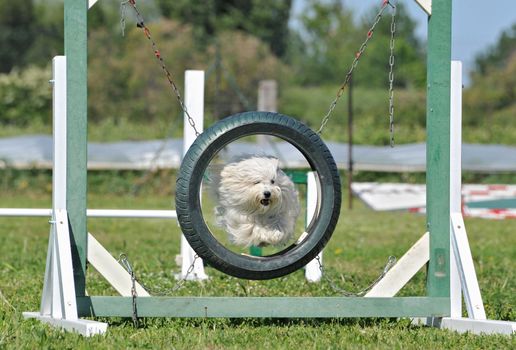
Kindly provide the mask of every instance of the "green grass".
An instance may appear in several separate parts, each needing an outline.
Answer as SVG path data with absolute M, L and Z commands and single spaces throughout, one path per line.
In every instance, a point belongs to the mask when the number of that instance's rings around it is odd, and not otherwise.
M 134 330 L 130 319 L 119 318 L 99 319 L 110 323 L 107 335 L 87 339 L 71 333 L 65 333 L 32 320 L 23 320 L 21 312 L 38 310 L 42 287 L 49 226 L 46 218 L 0 218 L 0 348 L 16 349 L 57 348 L 112 348 L 243 349 L 293 348 L 306 349 L 348 348 L 423 349 L 503 349 L 515 348 L 516 336 L 478 336 L 413 326 L 407 320 L 377 319 L 336 319 L 328 320 L 306 319 L 143 319 L 141 328 Z M 338 227 L 325 252 L 327 275 L 342 288 L 355 291 L 367 286 L 380 273 L 389 255 L 401 256 L 425 231 L 425 221 L 423 216 L 401 212 L 377 213 L 355 200 L 355 207 L 351 212 L 343 207 Z M 176 222 L 164 220 L 90 219 L 88 229 L 115 256 L 122 252 L 127 253 L 141 282 L 154 288 L 168 289 L 174 286 L 173 273 L 179 270 L 174 261 L 175 255 L 179 253 L 179 229 Z M 516 220 L 490 221 L 479 219 L 465 219 L 488 317 L 492 319 L 516 320 L 515 302 Z M 309 284 L 304 279 L 302 271 L 271 281 L 246 281 L 226 276 L 207 267 L 211 280 L 205 283 L 189 282 L 174 295 L 233 296 L 328 296 L 338 295 L 327 283 Z M 141 208 L 170 209 L 172 198 L 168 187 L 160 193 L 145 190 L 136 196 L 110 191 L 90 192 L 88 199 L 90 208 Z M 50 207 L 50 193 L 44 189 L 36 191 L 22 187 L 2 192 L 0 206 L 5 207 Z M 88 271 L 88 294 L 93 295 L 116 295 L 91 267 Z M 400 295 L 424 295 L 425 273 L 421 271 Z M 92 183 L 91 188 L 105 188 Z

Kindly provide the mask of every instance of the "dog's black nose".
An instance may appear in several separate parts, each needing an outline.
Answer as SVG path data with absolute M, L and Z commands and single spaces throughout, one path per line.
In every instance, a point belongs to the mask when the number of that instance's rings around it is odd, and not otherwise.
M 272 193 L 268 191 L 264 191 L 264 193 L 263 193 L 265 198 L 270 198 L 271 194 Z

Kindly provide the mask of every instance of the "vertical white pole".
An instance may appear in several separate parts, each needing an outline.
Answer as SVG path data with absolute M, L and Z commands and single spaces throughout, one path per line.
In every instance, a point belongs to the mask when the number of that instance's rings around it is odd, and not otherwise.
M 66 56 L 56 56 L 53 60 L 53 179 L 52 217 L 44 285 L 41 306 L 41 314 L 60 319 L 77 320 L 77 310 L 75 296 L 75 289 L 73 275 L 70 238 L 68 227 L 68 218 L 66 212 L 66 183 L 67 145 L 66 141 L 67 123 L 67 97 Z
M 450 213 L 461 213 L 461 134 L 462 102 L 462 66 L 460 61 L 452 61 L 451 66 L 451 103 L 450 108 L 451 114 L 450 145 Z M 453 227 L 452 227 L 450 239 L 450 258 L 451 262 L 450 267 L 450 291 L 451 313 L 451 318 L 458 318 L 462 317 L 462 291 L 460 278 L 452 243 L 453 239 Z
M 66 182 L 67 140 L 66 136 L 67 126 L 67 120 L 66 116 L 67 106 L 67 101 L 66 97 L 67 89 L 66 66 L 66 56 L 56 56 L 53 60 L 53 133 L 53 199 L 53 209 L 66 209 Z
M 486 316 L 471 253 L 470 247 L 461 211 L 461 130 L 462 108 L 462 65 L 460 61 L 452 61 L 451 70 L 451 97 L 450 162 L 450 183 L 451 243 L 450 259 L 452 259 L 450 275 L 451 296 L 451 318 L 460 318 L 462 314 L 462 308 L 461 289 L 463 293 L 469 318 L 477 320 L 485 320 Z
M 65 56 L 56 56 L 53 61 L 53 146 L 54 161 L 53 166 L 53 180 L 52 217 L 41 306 L 40 312 L 24 312 L 23 317 L 28 318 L 36 318 L 43 322 L 69 330 L 74 330 L 85 336 L 105 333 L 108 323 L 78 319 L 75 284 L 73 270 L 68 214 L 66 206 L 67 130 L 67 76 L 67 65 Z
M 314 172 L 308 172 L 307 175 L 307 197 L 306 199 L 307 203 L 306 207 L 307 223 L 308 225 L 314 217 L 317 206 L 317 185 Z M 305 278 L 310 282 L 319 282 L 322 276 L 322 272 L 319 263 L 322 264 L 323 253 L 322 251 L 318 254 L 319 262 L 315 259 L 314 259 L 307 264 L 305 268 Z
M 204 71 L 190 70 L 185 71 L 185 105 L 190 117 L 194 120 L 196 128 L 201 133 L 203 129 L 204 113 Z M 194 260 L 195 253 L 184 236 L 183 234 L 181 237 L 181 278 L 185 277 Z M 184 127 L 183 156 L 197 137 L 193 128 L 190 124 L 186 114 L 184 117 Z M 202 259 L 198 258 L 195 262 L 193 272 L 186 277 L 190 280 L 201 280 L 209 278 L 205 273 Z

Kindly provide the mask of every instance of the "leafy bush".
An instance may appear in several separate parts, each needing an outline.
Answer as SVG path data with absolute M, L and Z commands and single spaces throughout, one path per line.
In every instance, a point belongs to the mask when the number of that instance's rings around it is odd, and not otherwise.
M 256 93 L 259 79 L 288 79 L 288 69 L 270 51 L 267 45 L 256 38 L 242 32 L 230 31 L 221 34 L 218 41 L 222 54 L 221 58 L 222 66 L 217 65 L 215 45 L 201 47 L 195 42 L 192 27 L 188 25 L 182 25 L 176 22 L 163 19 L 148 26 L 158 46 L 161 54 L 179 89 L 183 94 L 184 74 L 185 69 L 198 69 L 206 71 L 206 105 L 209 118 L 215 114 L 216 119 L 244 110 L 256 105 Z M 90 34 L 89 61 L 89 113 L 91 121 L 96 122 L 107 119 L 121 120 L 126 119 L 139 123 L 146 123 L 158 120 L 167 120 L 177 126 L 182 123 L 182 113 L 176 98 L 153 53 L 149 42 L 138 27 L 128 31 L 124 40 L 113 40 L 111 32 L 105 29 L 96 29 Z M 217 67 L 221 67 L 220 72 L 216 72 Z M 215 79 L 216 74 L 220 76 L 219 80 Z
M 51 123 L 51 105 L 52 101 L 51 86 L 48 81 L 51 77 L 50 67 L 43 68 L 31 66 L 23 70 L 15 69 L 8 74 L 0 74 L 0 124 L 7 125 L 26 126 L 32 123 Z

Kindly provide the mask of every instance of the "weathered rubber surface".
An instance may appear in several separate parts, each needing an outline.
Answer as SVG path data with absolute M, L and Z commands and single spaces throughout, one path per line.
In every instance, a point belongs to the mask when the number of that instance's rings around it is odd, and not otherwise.
M 331 237 L 339 217 L 341 202 L 341 192 L 340 179 L 334 159 L 325 144 L 318 135 L 302 123 L 290 117 L 276 113 L 262 112 L 248 112 L 228 117 L 215 124 L 202 133 L 191 146 L 184 158 L 178 175 L 176 187 L 176 210 L 181 228 L 186 238 L 197 254 L 211 266 L 229 275 L 246 279 L 261 280 L 281 277 L 303 267 L 321 251 Z M 216 240 L 205 223 L 202 213 L 199 193 L 203 175 L 211 160 L 224 146 L 242 137 L 256 134 L 265 134 L 279 137 L 292 144 L 303 154 L 314 171 L 317 171 L 320 183 L 320 206 L 319 214 L 306 230 L 310 235 L 297 245 L 294 244 L 271 256 L 255 257 L 234 253 Z

